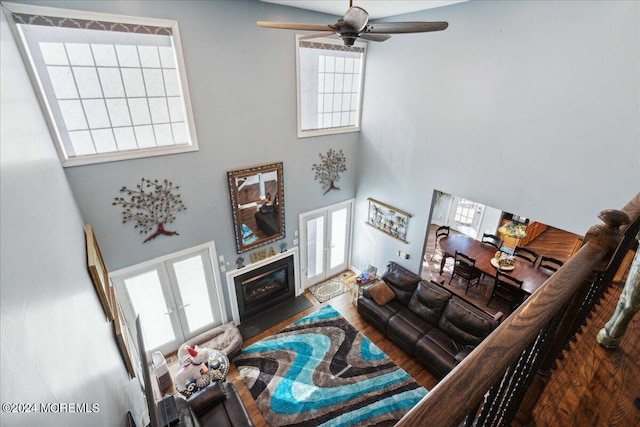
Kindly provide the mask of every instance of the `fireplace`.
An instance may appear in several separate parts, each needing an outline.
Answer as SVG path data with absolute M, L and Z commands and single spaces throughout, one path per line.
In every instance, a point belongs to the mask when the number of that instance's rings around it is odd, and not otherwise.
M 295 282 L 294 253 L 288 256 L 239 274 L 233 278 L 240 320 L 244 321 L 275 305 L 288 299 L 294 298 L 296 293 Z

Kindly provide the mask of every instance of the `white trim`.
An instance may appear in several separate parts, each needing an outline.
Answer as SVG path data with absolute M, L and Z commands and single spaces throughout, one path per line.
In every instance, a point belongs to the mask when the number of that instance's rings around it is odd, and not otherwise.
M 319 136 L 357 132 L 361 132 L 362 109 L 363 101 L 365 68 L 367 43 L 355 42 L 353 45 L 364 48 L 363 57 L 360 66 L 360 84 L 358 102 L 358 118 L 356 126 L 330 128 L 311 130 L 301 130 L 301 118 L 300 73 L 300 65 L 299 42 L 303 40 L 308 40 L 305 35 L 296 35 L 295 40 L 296 66 L 296 108 L 297 138 L 303 138 Z M 313 42 L 325 43 L 337 45 L 342 45 L 343 41 L 329 38 L 314 38 Z
M 284 252 L 282 252 L 258 262 L 248 265 L 240 269 L 232 270 L 226 273 L 227 287 L 231 309 L 231 315 L 237 326 L 241 324 L 237 297 L 235 287 L 235 279 L 236 277 L 271 263 L 275 261 L 283 259 L 291 255 L 293 256 L 294 268 L 295 292 L 296 297 L 300 295 L 303 291 L 301 286 L 299 270 L 299 255 L 297 247 L 293 247 Z
M 13 13 L 38 14 L 56 17 L 65 17 L 75 19 L 110 21 L 116 20 L 118 22 L 165 27 L 172 27 L 177 24 L 177 21 L 157 18 L 148 18 L 136 16 L 78 10 L 17 3 L 3 2 L 3 7 Z
M 147 149 L 143 149 L 134 151 L 109 154 L 84 155 L 80 157 L 74 157 L 65 159 L 65 154 L 61 154 L 57 142 L 55 147 L 58 151 L 63 167 L 69 167 L 90 164 L 103 163 L 131 159 L 159 156 L 182 153 L 188 152 L 199 151 L 199 147 L 196 145 L 170 146 L 166 147 Z
M 2 7 L 24 62 L 38 100 L 43 111 L 43 115 L 53 139 L 55 147 L 63 167 L 74 166 L 165 155 L 197 151 L 199 148 L 192 105 L 180 35 L 177 21 L 173 20 L 160 19 L 76 10 L 12 3 L 2 3 Z M 97 20 L 171 28 L 176 61 L 176 66 L 179 75 L 185 109 L 187 128 L 191 143 L 190 145 L 182 145 L 164 146 L 112 153 L 68 157 L 65 151 L 63 141 L 55 121 L 34 61 L 21 31 L 13 18 L 12 13 L 38 14 L 56 17 L 65 17 L 73 19 Z
M 353 206 L 355 202 L 355 198 L 351 198 L 340 202 L 322 207 L 309 211 L 299 214 L 299 218 L 303 216 L 304 215 L 308 215 L 317 213 L 325 211 L 329 209 L 332 209 L 341 207 L 342 205 L 346 205 L 350 204 Z

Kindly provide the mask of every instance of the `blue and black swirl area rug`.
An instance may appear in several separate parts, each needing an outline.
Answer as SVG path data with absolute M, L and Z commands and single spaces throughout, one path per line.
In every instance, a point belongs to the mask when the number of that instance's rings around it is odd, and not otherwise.
M 328 304 L 316 312 L 297 321 L 275 334 L 246 348 L 233 360 L 267 423 L 272 426 L 392 426 L 428 393 L 366 337 L 361 334 Z

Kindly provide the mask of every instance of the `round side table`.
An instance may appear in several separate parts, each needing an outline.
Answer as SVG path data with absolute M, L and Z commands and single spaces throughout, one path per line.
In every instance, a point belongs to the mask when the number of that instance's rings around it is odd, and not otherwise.
M 208 363 L 209 373 L 211 381 L 219 380 L 220 381 L 225 381 L 229 370 L 229 359 L 223 353 L 218 350 L 212 349 L 207 349 L 209 353 Z

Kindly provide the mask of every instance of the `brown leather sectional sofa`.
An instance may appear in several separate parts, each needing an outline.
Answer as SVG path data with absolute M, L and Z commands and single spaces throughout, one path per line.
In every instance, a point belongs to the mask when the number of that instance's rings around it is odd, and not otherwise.
M 436 282 L 422 280 L 419 276 L 405 269 L 394 262 L 390 262 L 381 278 L 393 291 L 395 295 L 391 301 L 383 305 L 376 303 L 367 288 L 359 299 L 357 309 L 360 315 L 383 332 L 406 352 L 414 357 L 431 372 L 439 378 L 443 378 L 486 337 L 498 326 L 498 321 L 494 317 L 468 302 L 454 295 Z
M 241 399 L 238 391 L 232 383 L 228 382 L 213 381 L 210 385 L 192 395 L 187 400 L 179 396 L 176 400 L 180 421 L 179 426 L 185 426 L 204 427 L 208 426 L 215 427 L 255 427 Z

